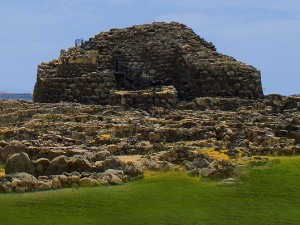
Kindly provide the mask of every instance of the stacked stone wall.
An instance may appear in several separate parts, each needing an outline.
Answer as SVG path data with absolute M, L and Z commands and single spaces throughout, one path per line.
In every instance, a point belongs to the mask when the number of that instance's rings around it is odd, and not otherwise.
M 35 94 L 34 97 L 36 101 L 43 98 L 42 102 L 58 102 L 62 101 L 73 102 L 82 102 L 90 104 L 108 104 L 111 97 L 110 93 L 112 89 L 114 89 L 116 84 L 115 80 L 115 76 L 113 72 L 109 71 L 104 71 L 100 72 L 94 72 L 83 74 L 80 76 L 71 76 L 72 72 L 68 73 L 63 77 L 56 76 L 51 79 L 47 79 L 44 81 L 41 80 L 39 95 Z

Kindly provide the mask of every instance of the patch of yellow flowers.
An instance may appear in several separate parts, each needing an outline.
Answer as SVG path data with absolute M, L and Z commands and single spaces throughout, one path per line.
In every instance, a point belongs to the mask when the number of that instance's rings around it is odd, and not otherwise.
M 0 163 L 0 176 L 1 176 L 5 175 L 5 171 L 3 167 L 2 166 L 1 161 Z
M 213 148 L 206 148 L 208 149 L 203 149 L 202 152 L 204 154 L 215 160 L 219 160 L 223 161 L 221 160 L 229 161 L 230 159 L 228 155 L 224 153 L 228 152 L 226 151 L 228 150 L 223 150 L 217 151 Z
M 111 136 L 110 134 L 103 134 L 101 135 L 100 136 L 100 140 L 108 140 L 112 137 Z
M 6 127 L 2 127 L 4 128 L 0 128 L 0 134 L 6 134 L 7 133 L 15 131 L 14 130 L 10 128 Z

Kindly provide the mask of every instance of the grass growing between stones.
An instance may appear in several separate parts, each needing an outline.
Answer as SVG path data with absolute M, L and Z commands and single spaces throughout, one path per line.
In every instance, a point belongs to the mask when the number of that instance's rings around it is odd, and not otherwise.
M 81 224 L 89 225 L 102 224 L 139 224 L 190 225 L 197 224 L 201 225 L 214 224 L 249 224 L 253 225 L 264 224 L 300 224 L 300 157 L 281 158 L 281 163 L 274 164 L 269 168 L 254 168 L 242 179 L 243 183 L 232 187 L 217 186 L 215 182 L 201 182 L 196 178 L 192 178 L 185 175 L 172 172 L 153 176 L 149 175 L 144 179 L 119 186 L 92 188 L 66 189 L 57 191 L 21 194 L 6 194 L 0 195 L 0 224 L 12 225 L 17 224 L 27 225 L 44 224 L 54 225 L 63 224 L 70 224 L 74 225 Z

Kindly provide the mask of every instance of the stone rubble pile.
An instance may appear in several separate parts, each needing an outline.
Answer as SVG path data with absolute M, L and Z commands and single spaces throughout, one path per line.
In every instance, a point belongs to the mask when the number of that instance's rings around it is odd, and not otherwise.
M 235 98 L 197 98 L 189 102 L 180 101 L 175 105 L 166 104 L 164 108 L 156 106 L 151 103 L 146 109 L 119 106 L 85 105 L 73 103 L 44 104 L 21 101 L 0 100 L 0 159 L 4 165 L 6 175 L 0 178 L 0 190 L 6 192 L 14 191 L 19 192 L 52 189 L 63 187 L 89 186 L 113 184 L 119 184 L 142 176 L 144 170 L 164 170 L 185 168 L 190 175 L 213 178 L 229 178 L 238 174 L 239 170 L 249 164 L 258 165 L 269 163 L 264 156 L 300 154 L 300 98 L 296 96 L 285 97 L 276 95 L 271 95 L 259 100 L 250 100 Z

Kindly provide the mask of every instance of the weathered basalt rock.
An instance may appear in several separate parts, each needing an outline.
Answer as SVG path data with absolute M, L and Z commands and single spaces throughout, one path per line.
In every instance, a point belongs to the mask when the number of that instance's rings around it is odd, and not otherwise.
M 37 176 L 41 176 L 44 175 L 46 170 L 50 164 L 51 163 L 49 159 L 43 158 L 39 158 L 41 159 L 36 160 L 34 163 L 36 171 Z
M 53 159 L 50 163 L 50 164 L 46 170 L 45 173 L 46 176 L 55 175 L 59 175 L 65 173 L 63 172 L 68 172 L 70 171 L 68 162 L 68 158 L 65 156 L 60 156 L 58 157 Z
M 125 169 L 126 165 L 127 164 L 115 157 L 112 157 L 112 158 L 107 159 L 102 162 L 102 171 L 105 171 L 109 169 L 117 169 L 115 170 Z
M 13 156 L 11 155 L 23 152 L 26 152 L 26 146 L 19 141 L 13 141 L 8 145 L 7 145 L 0 151 L 0 155 L 3 160 L 4 161 L 8 160 L 10 156 Z
M 18 172 L 23 172 L 28 173 L 34 175 L 36 174 L 35 169 L 35 168 L 32 161 L 29 159 L 28 154 L 22 152 L 22 153 L 15 154 L 9 157 L 5 164 L 5 168 L 6 174 L 12 174 Z
M 80 173 L 85 172 L 93 172 L 94 168 L 92 164 L 87 159 L 82 156 L 78 155 L 76 155 L 71 158 L 70 158 L 68 162 L 69 166 L 71 172 L 75 171 Z

